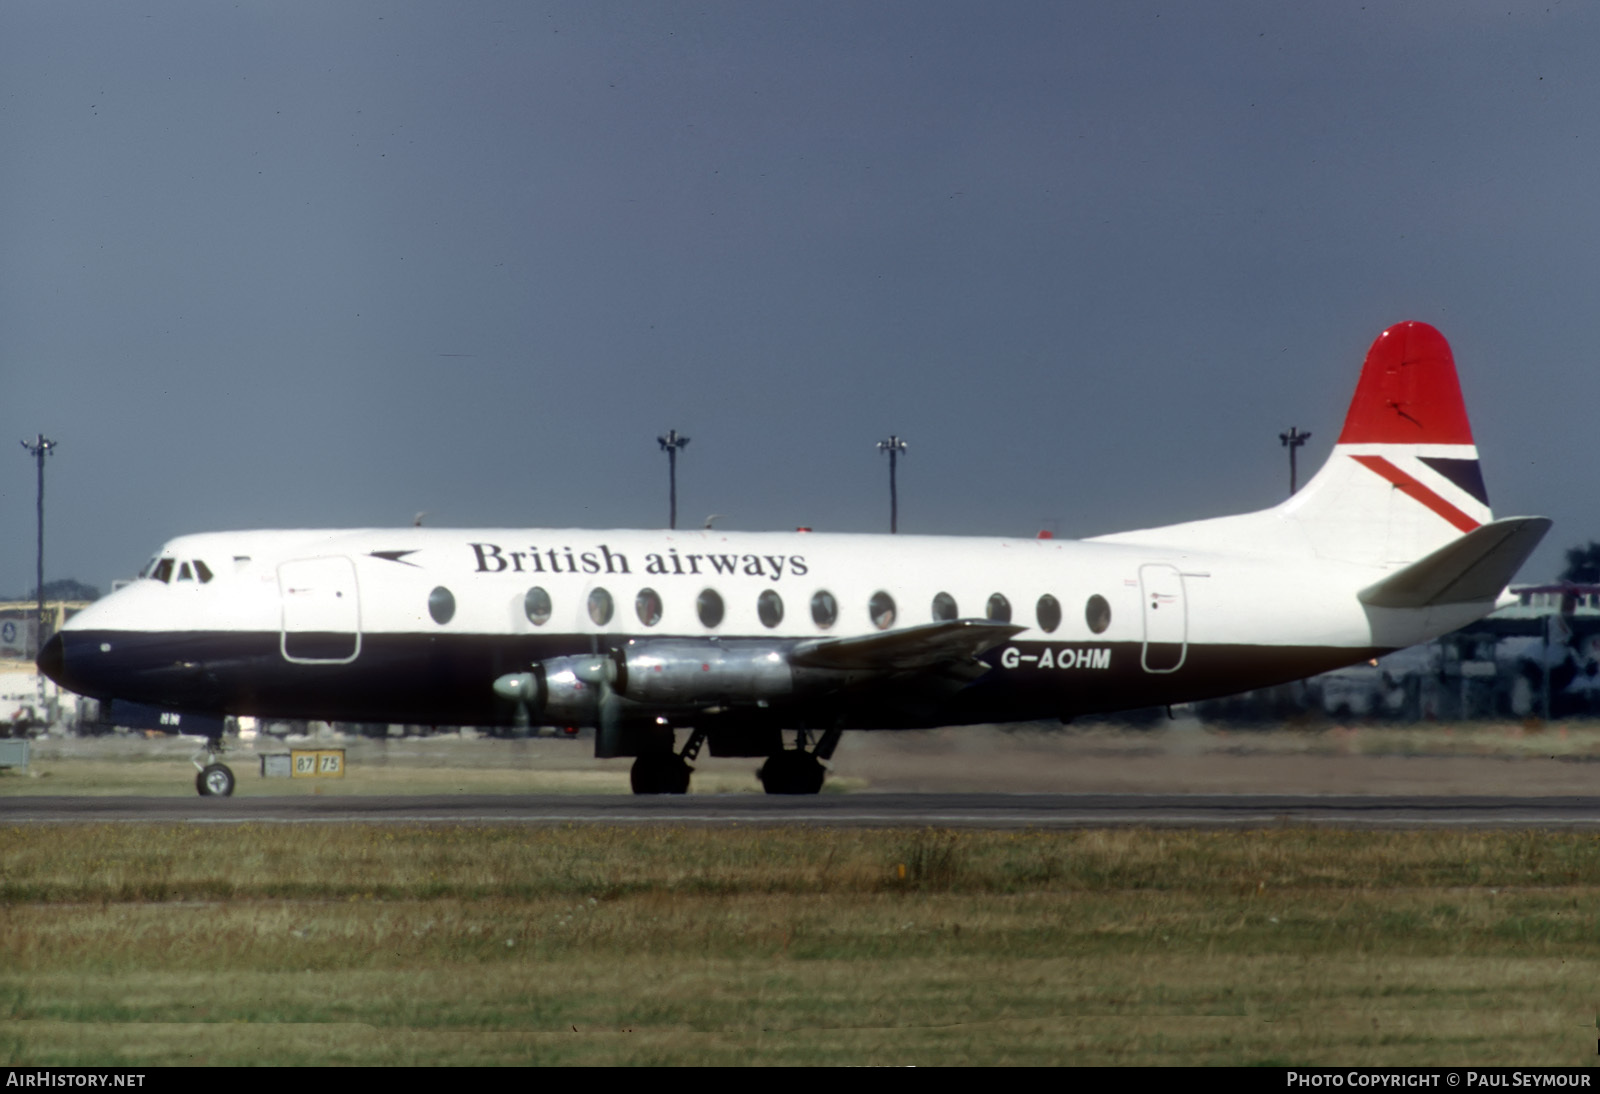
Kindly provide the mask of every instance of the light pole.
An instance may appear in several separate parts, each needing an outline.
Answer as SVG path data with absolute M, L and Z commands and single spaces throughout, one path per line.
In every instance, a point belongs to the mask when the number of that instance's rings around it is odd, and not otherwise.
M 1297 475 L 1296 452 L 1311 436 L 1311 432 L 1299 433 L 1295 427 L 1291 426 L 1290 430 L 1280 434 L 1281 444 L 1289 449 L 1290 467 L 1290 490 L 1291 496 L 1297 492 Z
M 36 583 L 37 608 L 34 656 L 41 652 L 45 636 L 45 597 L 43 576 L 44 572 L 43 556 L 44 550 L 44 470 L 46 458 L 52 453 L 57 443 L 46 438 L 40 432 L 34 441 L 23 440 L 21 444 L 35 459 L 37 467 L 37 524 Z
M 889 454 L 891 505 L 891 534 L 897 533 L 897 488 L 896 471 L 898 455 L 908 450 L 906 443 L 896 435 L 892 435 L 886 440 L 877 442 L 876 448 Z
M 676 481 L 675 464 L 678 451 L 689 443 L 690 438 L 679 436 L 675 429 L 657 438 L 662 450 L 668 454 L 669 460 L 669 528 L 676 529 Z

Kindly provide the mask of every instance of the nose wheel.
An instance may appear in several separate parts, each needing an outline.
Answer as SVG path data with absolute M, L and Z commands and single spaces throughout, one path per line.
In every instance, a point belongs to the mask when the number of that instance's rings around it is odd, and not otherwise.
M 230 768 L 220 762 L 204 766 L 196 777 L 196 789 L 201 796 L 227 797 L 232 795 L 235 785 L 235 778 Z
M 216 759 L 222 750 L 220 739 L 208 742 L 207 747 L 198 754 L 193 761 L 197 769 L 196 788 L 201 797 L 230 797 L 234 791 L 236 779 L 231 769 Z

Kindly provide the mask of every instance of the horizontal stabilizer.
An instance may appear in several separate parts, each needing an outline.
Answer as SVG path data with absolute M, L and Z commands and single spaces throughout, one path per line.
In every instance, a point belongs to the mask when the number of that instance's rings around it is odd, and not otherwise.
M 921 670 L 975 662 L 981 653 L 1027 629 L 1023 626 L 976 619 L 965 619 L 921 625 L 906 629 L 859 637 L 807 640 L 794 647 L 788 656 L 794 666 L 823 669 L 884 671 Z
M 1553 523 L 1545 517 L 1506 518 L 1483 525 L 1358 593 L 1360 601 L 1370 606 L 1388 608 L 1423 608 L 1437 605 L 1495 601 Z

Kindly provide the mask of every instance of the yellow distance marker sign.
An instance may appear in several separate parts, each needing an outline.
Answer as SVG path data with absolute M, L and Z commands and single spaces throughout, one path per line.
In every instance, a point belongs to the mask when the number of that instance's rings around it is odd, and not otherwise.
M 343 778 L 345 771 L 345 749 L 324 749 L 320 750 L 291 750 L 292 778 L 312 778 L 316 777 Z

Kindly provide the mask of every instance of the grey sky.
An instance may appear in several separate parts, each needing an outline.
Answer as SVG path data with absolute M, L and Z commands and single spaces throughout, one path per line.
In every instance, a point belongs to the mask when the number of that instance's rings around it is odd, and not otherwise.
M 1319 465 L 1338 430 L 1366 346 L 1385 325 L 1412 317 L 1436 324 L 1453 343 L 1496 512 L 1551 515 L 1557 528 L 1523 577 L 1553 576 L 1565 546 L 1600 536 L 1591 468 L 1600 270 L 1600 6 L 1538 3 L 697 3 L 6 3 L 0 6 L 0 390 L 0 513 L 12 548 L 0 555 L 0 592 L 32 587 L 33 466 L 16 441 L 42 430 L 61 444 L 48 469 L 48 575 L 108 585 L 173 534 L 229 528 L 405 524 L 420 509 L 439 525 L 660 526 L 666 521 L 666 464 L 654 437 L 672 427 L 694 439 L 679 461 L 680 523 L 745 528 L 887 529 L 887 462 L 872 445 L 894 431 L 912 445 L 900 466 L 902 531 L 1087 535 L 1272 505 L 1287 489 L 1281 429 L 1311 429 L 1302 466 Z

